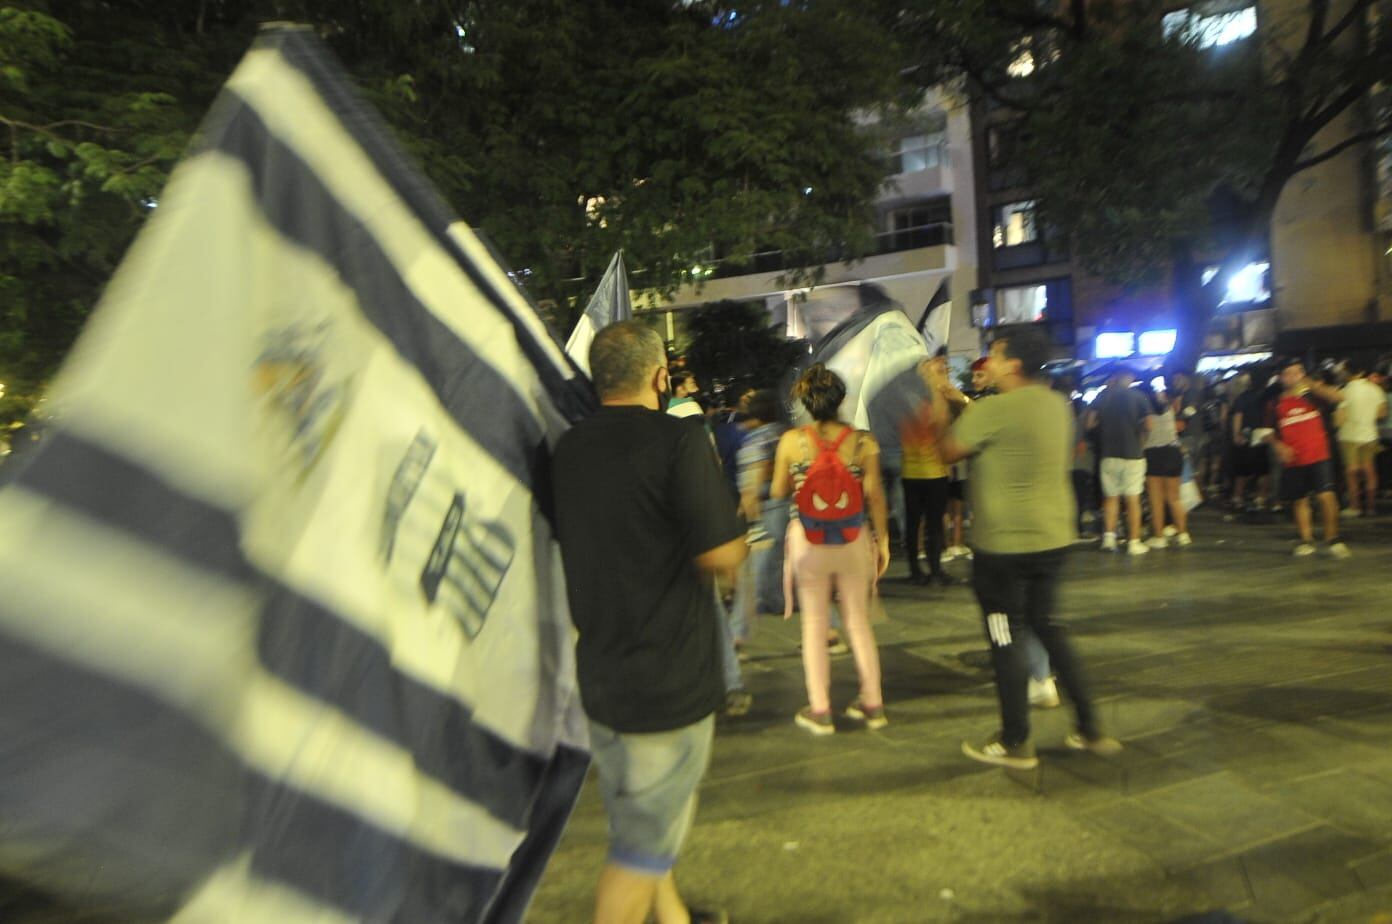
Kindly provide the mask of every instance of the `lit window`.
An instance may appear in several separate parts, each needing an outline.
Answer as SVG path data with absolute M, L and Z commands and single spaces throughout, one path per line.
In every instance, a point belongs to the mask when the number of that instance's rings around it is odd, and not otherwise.
M 1026 45 L 1017 46 L 1017 52 L 1007 67 L 1007 74 L 1012 77 L 1017 78 L 1027 77 L 1035 71 L 1036 67 L 1033 51 Z
M 1223 12 L 1205 14 L 1192 9 L 1184 9 L 1166 14 L 1163 19 L 1163 30 L 1166 38 L 1176 37 L 1183 41 L 1191 41 L 1203 48 L 1220 47 L 1245 39 L 1255 34 L 1257 30 L 1257 17 L 1255 5 Z
M 1130 332 L 1103 332 L 1096 335 L 1094 346 L 1094 354 L 1096 359 L 1123 358 L 1131 356 L 1135 353 L 1135 335 Z
M 1177 341 L 1177 329 L 1162 329 L 1141 332 L 1138 338 L 1138 352 L 1144 355 L 1166 355 L 1174 349 Z
M 900 140 L 899 147 L 893 157 L 893 168 L 895 173 L 902 174 L 912 173 L 941 166 L 945 159 L 945 133 L 940 131 L 904 137 Z
M 994 209 L 993 246 L 998 249 L 1038 241 L 1038 231 L 1036 219 L 1037 202 L 1032 199 L 998 206 Z
M 999 324 L 1030 323 L 1044 320 L 1048 309 L 1047 285 L 1035 285 L 1000 288 L 996 290 L 995 320 Z

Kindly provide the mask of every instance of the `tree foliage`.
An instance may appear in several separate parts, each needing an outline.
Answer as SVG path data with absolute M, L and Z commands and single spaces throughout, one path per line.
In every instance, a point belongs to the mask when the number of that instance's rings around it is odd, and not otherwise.
M 919 80 L 964 79 L 981 100 L 1012 115 L 1018 132 L 1013 157 L 1039 199 L 1043 220 L 1063 232 L 1077 261 L 1096 274 L 1124 283 L 1151 283 L 1173 267 L 1182 312 L 1181 351 L 1192 357 L 1228 277 L 1259 247 L 1282 189 L 1297 173 L 1345 149 L 1320 148 L 1319 133 L 1361 104 L 1375 84 L 1392 73 L 1392 30 L 1368 31 L 1365 21 L 1376 0 L 1308 1 L 1262 7 L 1263 27 L 1255 37 L 1213 48 L 1199 28 L 1164 29 L 1162 17 L 1176 6 L 1162 0 L 1070 0 L 1056 4 L 1025 0 L 919 0 L 908 5 L 902 25 L 920 63 Z M 1392 121 L 1384 110 L 1350 140 L 1348 147 L 1392 132 Z M 1196 277 L 1210 257 L 1223 266 L 1207 287 Z
M 8 417 L 22 410 L 72 340 L 135 231 L 155 204 L 159 190 L 236 52 L 215 42 L 189 42 L 158 16 L 118 13 L 112 3 L 24 4 L 0 9 L 0 143 L 7 147 L 0 161 L 0 370 L 7 388 Z
M 734 5 L 668 0 L 143 0 L 30 0 L 0 8 L 0 142 L 8 146 L 0 165 L 0 377 L 9 384 L 45 378 L 66 350 L 136 230 L 157 205 L 157 194 L 215 94 L 265 19 L 290 19 L 314 24 L 458 212 L 491 239 L 536 299 L 585 298 L 614 251 L 622 246 L 634 268 L 633 283 L 664 293 L 691 279 L 689 270 L 718 254 L 736 259 L 757 249 L 783 249 L 795 263 L 820 263 L 833 246 L 851 254 L 869 244 L 869 205 L 882 179 L 877 138 L 855 123 L 853 110 L 894 109 L 910 98 L 883 26 L 886 4 L 772 0 Z
M 727 398 L 736 397 L 749 388 L 765 388 L 777 386 L 802 352 L 804 345 L 787 341 L 780 329 L 770 326 L 766 312 L 760 306 L 734 301 L 723 301 L 692 312 L 689 322 L 690 344 L 686 352 L 687 362 L 699 381 L 709 389 L 723 393 Z

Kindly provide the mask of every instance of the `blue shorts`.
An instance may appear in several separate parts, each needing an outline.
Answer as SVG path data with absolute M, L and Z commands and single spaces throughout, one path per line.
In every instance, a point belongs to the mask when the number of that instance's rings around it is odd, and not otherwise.
M 689 726 L 660 733 L 620 733 L 591 720 L 590 725 L 592 754 L 609 823 L 610 837 L 609 861 L 640 873 L 663 876 L 673 867 L 694 819 L 698 786 L 708 767 L 715 723 L 713 714 Z

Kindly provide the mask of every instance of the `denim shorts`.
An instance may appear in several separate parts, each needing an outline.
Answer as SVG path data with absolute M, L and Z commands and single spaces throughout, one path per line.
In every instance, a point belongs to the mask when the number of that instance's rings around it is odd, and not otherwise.
M 609 823 L 610 837 L 609 861 L 641 873 L 662 876 L 672 868 L 694 819 L 698 786 L 709 764 L 714 728 L 713 714 L 691 725 L 669 731 L 654 733 L 620 733 L 591 720 L 590 725 L 592 754 Z

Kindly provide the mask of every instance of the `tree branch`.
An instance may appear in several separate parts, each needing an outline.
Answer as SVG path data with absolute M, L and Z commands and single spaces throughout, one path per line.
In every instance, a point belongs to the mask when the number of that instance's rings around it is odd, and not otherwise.
M 1383 137 L 1392 137 L 1392 124 L 1353 135 L 1339 143 L 1316 155 L 1297 162 L 1292 169 L 1292 175 L 1303 171 L 1331 159 L 1346 150 L 1357 145 L 1373 141 Z
M 1336 97 L 1323 108 L 1300 120 L 1309 132 L 1312 140 L 1317 132 L 1322 129 L 1369 92 L 1377 82 L 1372 76 L 1366 76 L 1362 79 L 1353 81 Z
M 1020 102 L 1009 98 L 1001 94 L 999 87 L 987 80 L 979 68 L 964 61 L 959 64 L 963 71 L 972 82 L 978 86 L 993 100 L 1002 106 L 1018 112 L 1025 112 L 1030 111 L 1030 107 Z
M 0 123 L 9 126 L 12 130 L 21 128 L 59 140 L 63 140 L 53 130 L 70 126 L 84 127 L 104 133 L 117 134 L 123 130 L 116 128 L 97 124 L 77 119 L 62 120 L 44 125 L 37 125 L 18 120 L 12 120 L 0 114 Z
M 1072 35 L 1079 38 L 1083 37 L 1087 31 L 1087 0 L 1071 0 L 1070 11 L 1073 21 Z
M 1321 41 L 1326 44 L 1331 44 L 1354 23 L 1363 18 L 1372 4 L 1372 0 L 1356 0 L 1350 8 L 1333 27 L 1322 37 Z
M 1324 27 L 1329 9 L 1328 0 L 1310 0 L 1310 18 L 1304 43 L 1304 47 L 1316 46 L 1322 39 Z

